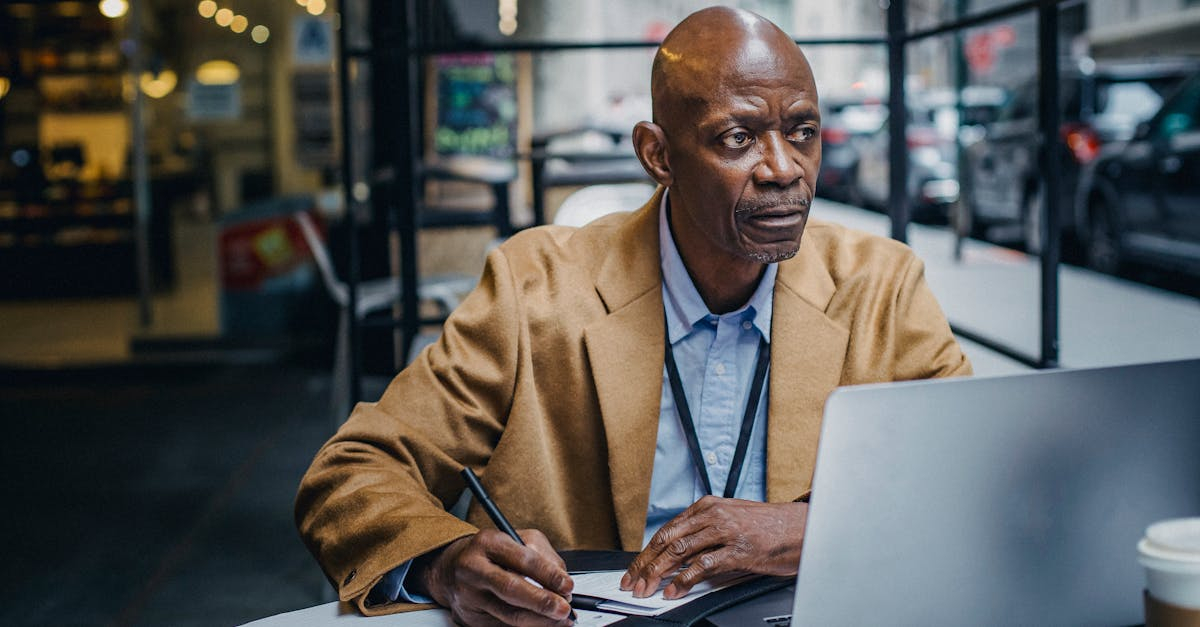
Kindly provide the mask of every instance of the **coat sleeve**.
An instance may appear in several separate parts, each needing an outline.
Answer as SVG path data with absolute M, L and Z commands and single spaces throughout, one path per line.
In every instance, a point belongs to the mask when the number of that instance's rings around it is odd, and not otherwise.
M 502 248 L 490 255 L 479 285 L 447 320 L 440 338 L 393 380 L 378 403 L 360 403 L 337 433 L 321 448 L 301 482 L 295 504 L 295 520 L 303 540 L 345 602 L 353 599 L 364 614 L 377 614 L 423 607 L 403 604 L 370 607 L 364 602 L 368 592 L 388 571 L 409 560 L 477 531 L 475 527 L 447 513 L 465 488 L 458 473 L 464 465 L 479 468 L 486 464 L 501 434 L 512 401 L 521 337 L 519 302 Z
M 895 296 L 893 327 L 894 367 L 893 379 L 906 380 L 972 375 L 972 367 L 953 334 L 941 308 L 925 280 L 923 261 L 910 254 Z

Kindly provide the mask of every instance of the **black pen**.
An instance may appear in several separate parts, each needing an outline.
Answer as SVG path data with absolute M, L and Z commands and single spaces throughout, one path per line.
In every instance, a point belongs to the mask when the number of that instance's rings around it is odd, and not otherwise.
M 473 471 L 468 467 L 464 467 L 461 473 L 466 482 L 467 486 L 496 526 L 519 544 L 525 546 L 524 542 L 514 528 L 491 498 Z M 573 608 L 570 614 L 571 621 L 576 621 L 577 617 Z

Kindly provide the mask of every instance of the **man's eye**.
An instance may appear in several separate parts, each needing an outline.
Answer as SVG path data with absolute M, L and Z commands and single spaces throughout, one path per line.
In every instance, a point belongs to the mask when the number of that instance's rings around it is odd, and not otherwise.
M 798 142 L 804 142 L 812 139 L 816 137 L 817 133 L 815 129 L 811 127 L 805 126 L 793 130 L 788 137 L 789 141 Z
M 723 144 L 727 147 L 732 148 L 739 148 L 744 147 L 750 143 L 752 139 L 751 135 L 749 133 L 742 131 L 738 131 L 725 135 L 722 139 Z

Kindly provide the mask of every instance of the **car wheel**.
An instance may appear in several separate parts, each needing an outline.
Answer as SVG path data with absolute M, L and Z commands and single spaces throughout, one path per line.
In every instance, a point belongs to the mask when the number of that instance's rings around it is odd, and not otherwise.
M 1101 272 L 1114 275 L 1118 273 L 1123 263 L 1119 240 L 1108 208 L 1103 201 L 1096 200 L 1092 203 L 1089 211 L 1088 236 L 1088 241 L 1085 248 L 1086 261 L 1089 267 Z
M 1042 220 L 1043 204 L 1043 195 L 1040 186 L 1026 193 L 1023 203 L 1022 220 L 1022 232 L 1025 250 L 1031 255 L 1038 255 L 1042 252 L 1044 237 Z

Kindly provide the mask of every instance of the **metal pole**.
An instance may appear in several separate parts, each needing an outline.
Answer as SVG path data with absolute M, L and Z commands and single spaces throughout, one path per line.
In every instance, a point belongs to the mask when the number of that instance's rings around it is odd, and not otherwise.
M 1039 164 L 1042 175 L 1042 201 L 1041 230 L 1042 234 L 1040 309 L 1041 321 L 1041 368 L 1054 368 L 1059 365 L 1058 308 L 1058 265 L 1060 257 L 1060 153 L 1058 137 L 1060 123 L 1058 53 L 1058 7 L 1056 2 L 1047 2 L 1038 7 L 1039 82 L 1039 109 L 1040 139 Z
M 152 216 L 151 197 L 149 191 L 148 162 L 146 148 L 145 115 L 145 96 L 140 88 L 140 78 L 146 66 L 146 62 L 142 39 L 142 11 L 145 3 L 140 0 L 132 0 L 129 9 L 129 38 L 132 44 L 130 71 L 134 94 L 131 117 L 133 154 L 133 187 L 135 212 L 134 235 L 140 324 L 144 329 L 153 323 L 151 265 L 149 239 L 149 224 Z
M 361 326 L 357 315 L 358 287 L 361 278 L 360 255 L 358 236 L 358 204 L 353 193 L 354 186 L 352 160 L 353 156 L 352 113 L 349 74 L 349 60 L 347 38 L 350 0 L 340 0 L 339 5 L 340 18 L 337 23 L 339 100 L 340 105 L 341 159 L 340 163 L 347 245 L 347 315 L 348 348 L 346 376 L 348 389 L 348 398 L 351 408 L 361 400 Z
M 955 140 L 956 154 L 956 168 L 959 185 L 959 192 L 957 200 L 951 209 L 955 236 L 955 241 L 953 255 L 956 262 L 961 262 L 964 239 L 971 233 L 971 205 L 972 191 L 970 165 L 962 141 L 962 129 L 966 117 L 967 107 L 963 100 L 963 94 L 968 82 L 968 69 L 964 57 L 965 36 L 963 30 L 955 30 L 953 40 L 954 49 L 951 56 L 954 67 L 954 80 L 958 121 Z M 955 0 L 955 20 L 962 19 L 966 8 L 966 0 Z
M 891 237 L 899 241 L 907 243 L 907 228 L 909 220 L 907 181 L 908 172 L 906 127 L 907 115 L 904 80 L 906 71 L 905 42 L 906 21 L 904 8 L 906 0 L 891 0 L 887 8 L 889 79 L 889 212 L 891 219 Z
M 418 308 L 417 229 L 417 204 L 423 190 L 418 189 L 421 178 L 416 176 L 417 160 L 416 140 L 421 121 L 417 115 L 419 110 L 417 100 L 421 92 L 416 57 L 408 52 L 410 46 L 419 43 L 410 26 L 416 23 L 415 3 L 404 0 L 399 18 L 402 46 L 399 50 L 397 83 L 403 89 L 398 102 L 395 144 L 396 198 L 397 223 L 400 230 L 402 297 L 401 302 L 403 339 L 401 349 L 406 363 L 420 325 Z

